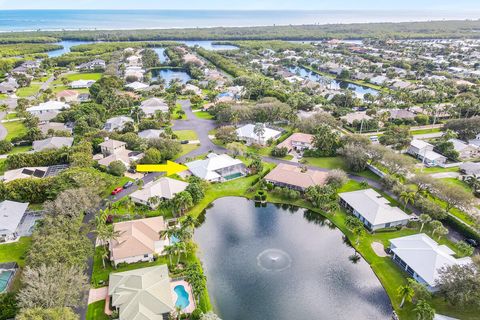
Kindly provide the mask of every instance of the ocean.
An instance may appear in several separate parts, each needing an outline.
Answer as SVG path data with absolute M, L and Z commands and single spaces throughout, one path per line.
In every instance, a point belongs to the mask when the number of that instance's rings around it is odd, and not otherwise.
M 323 24 L 346 23 L 383 22 L 400 22 L 438 20 L 453 20 L 480 19 L 480 12 L 470 11 L 371 11 L 352 10 L 318 11 L 237 11 L 191 10 L 0 10 L 0 31 L 64 30 L 87 30 L 102 29 L 106 30 L 123 29 L 185 28 L 206 27 L 233 27 L 279 25 Z

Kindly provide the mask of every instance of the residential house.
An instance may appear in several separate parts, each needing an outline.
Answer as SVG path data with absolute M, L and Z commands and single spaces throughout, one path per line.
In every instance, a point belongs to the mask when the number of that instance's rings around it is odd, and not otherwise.
M 425 234 L 415 234 L 408 236 L 392 239 L 390 241 L 390 249 L 393 254 L 393 260 L 419 283 L 426 285 L 427 289 L 433 292 L 438 289 L 436 282 L 439 278 L 439 270 L 444 267 L 455 265 L 462 265 L 472 263 L 471 259 L 467 257 L 461 259 L 457 259 L 452 256 L 456 253 L 445 245 L 440 245 Z
M 23 203 L 7 200 L 0 202 L 0 242 L 14 241 L 19 237 L 18 230 L 23 218 L 29 204 L 27 203 Z
M 351 125 L 356 121 L 367 121 L 372 119 L 373 118 L 368 115 L 367 115 L 365 111 L 360 111 L 356 112 L 350 113 L 340 118 L 348 124 Z
M 5 94 L 12 94 L 17 90 L 19 86 L 15 78 L 11 77 L 5 81 L 1 83 L 0 84 L 0 93 Z
M 422 140 L 415 139 L 410 142 L 410 147 L 407 149 L 407 153 L 419 159 L 424 163 L 429 166 L 436 166 L 440 165 L 445 164 L 447 158 L 433 151 L 434 146 Z
M 285 187 L 303 192 L 310 186 L 320 185 L 324 185 L 328 177 L 328 173 L 326 172 L 315 170 L 311 170 L 309 169 L 304 172 L 302 168 L 292 165 L 282 163 L 279 164 L 265 176 L 264 180 L 276 186 Z
M 63 123 L 55 122 L 49 122 L 47 123 L 42 123 L 38 125 L 39 128 L 44 135 L 48 134 L 49 130 L 58 131 L 66 131 L 72 133 L 72 129 L 73 128 L 69 127 Z
M 71 107 L 69 105 L 63 102 L 57 101 L 50 101 L 43 103 L 38 104 L 40 105 L 30 107 L 26 109 L 26 111 L 35 116 L 39 117 L 46 114 L 49 115 L 55 115 L 62 111 L 63 110 L 68 109 Z
M 237 135 L 240 140 L 246 141 L 247 145 L 252 144 L 258 144 L 263 145 L 269 140 L 276 140 L 281 136 L 282 132 L 274 129 L 268 128 L 264 123 L 259 124 L 262 129 L 263 133 L 259 136 L 255 131 L 256 124 L 248 124 L 241 127 L 236 130 Z
M 107 120 L 103 129 L 109 132 L 118 131 L 122 131 L 127 123 L 132 123 L 134 122 L 132 118 L 125 116 L 116 116 L 118 117 L 113 117 Z
M 221 182 L 245 176 L 247 172 L 246 166 L 240 160 L 231 158 L 230 156 L 226 154 L 218 155 L 214 153 L 208 154 L 206 159 L 202 160 L 196 160 L 185 164 L 188 168 L 190 173 L 202 179 L 212 182 Z
M 6 184 L 7 183 L 11 181 L 19 179 L 32 178 L 41 178 L 45 177 L 48 169 L 48 167 L 22 167 L 24 168 L 20 168 L 6 171 L 3 176 L 3 180 Z
M 70 87 L 73 89 L 88 88 L 92 86 L 96 81 L 94 80 L 77 80 L 70 83 Z
M 110 259 L 115 266 L 121 263 L 133 263 L 143 261 L 154 261 L 154 255 L 162 255 L 165 246 L 169 245 L 169 239 L 161 236 L 161 232 L 166 230 L 167 226 L 162 216 L 157 217 L 119 222 L 113 224 L 114 231 L 118 233 L 118 237 L 109 242 Z
M 73 143 L 74 138 L 72 137 L 51 137 L 46 139 L 33 141 L 32 149 L 36 152 L 51 149 L 58 149 L 64 147 L 71 147 Z
M 182 92 L 184 94 L 189 93 L 187 92 L 192 92 L 197 95 L 201 96 L 202 94 L 202 90 L 198 87 L 194 85 L 190 84 L 186 84 L 183 89 Z
M 397 90 L 407 89 L 413 87 L 413 84 L 410 82 L 396 79 L 389 87 L 390 89 Z
M 389 119 L 395 120 L 399 119 L 400 120 L 413 120 L 415 117 L 415 113 L 405 109 L 391 109 L 387 110 L 383 110 L 383 112 L 389 112 L 390 116 L 389 115 Z
M 79 92 L 74 90 L 64 90 L 56 94 L 57 100 L 67 102 L 74 102 L 78 101 L 79 96 Z
M 80 70 L 90 70 L 101 69 L 105 69 L 106 65 L 105 61 L 101 59 L 94 59 L 94 60 L 78 65 L 76 68 Z
M 469 176 L 473 176 L 480 177 L 480 163 L 469 162 L 465 162 L 460 165 L 460 173 L 461 171 L 462 175 Z
M 126 149 L 126 143 L 118 140 L 108 139 L 99 145 L 101 149 L 102 155 L 97 155 L 93 158 L 98 161 L 98 164 L 104 166 L 108 166 L 111 162 L 116 161 L 120 161 L 128 168 L 132 162 L 137 162 L 143 158 L 144 154 L 140 152 L 133 151 Z
M 383 197 L 373 189 L 367 189 L 350 192 L 340 193 L 340 205 L 346 209 L 350 213 L 358 217 L 369 230 L 374 231 L 380 229 L 398 226 L 405 226 L 411 218 L 399 208 L 391 205 L 388 200 Z
M 144 90 L 150 86 L 146 84 L 138 81 L 137 81 L 130 83 L 126 85 L 125 86 L 125 87 L 134 91 L 140 91 Z
M 163 99 L 155 98 L 151 98 L 147 100 L 146 100 L 141 103 L 140 108 L 142 110 L 146 117 L 153 117 L 158 112 L 162 112 L 167 113 L 169 112 L 169 108 L 167 104 Z
M 459 158 L 463 160 L 475 158 L 479 157 L 480 153 L 480 147 L 474 144 L 468 144 L 458 139 L 451 139 L 449 140 L 453 145 L 454 149 L 459 153 Z
M 138 134 L 139 137 L 145 139 L 154 139 L 159 138 L 162 133 L 164 133 L 164 130 L 156 129 L 148 129 L 146 130 L 140 131 Z
M 310 134 L 300 133 L 294 133 L 282 142 L 277 145 L 277 148 L 282 148 L 284 147 L 288 149 L 288 153 L 294 150 L 298 152 L 302 152 L 305 150 L 311 149 L 312 148 L 313 138 L 314 136 Z
M 151 201 L 153 197 L 159 200 L 169 200 L 173 199 L 176 194 L 183 191 L 188 187 L 188 183 L 178 180 L 172 179 L 167 177 L 163 177 L 159 179 L 146 184 L 142 189 L 134 192 L 130 195 L 131 200 L 136 203 L 148 206 L 154 210 L 159 204 L 159 202 Z
M 478 146 L 479 148 L 480 146 L 480 133 L 476 135 L 475 139 L 472 139 L 468 141 L 469 144 Z
M 166 264 L 110 274 L 109 279 L 108 294 L 111 298 L 111 305 L 118 310 L 118 314 L 119 320 L 158 320 L 169 319 L 171 314 L 176 308 L 174 301 L 169 274 L 168 268 Z
M 369 81 L 370 83 L 375 84 L 381 86 L 387 83 L 390 80 L 385 76 L 376 76 L 369 79 Z

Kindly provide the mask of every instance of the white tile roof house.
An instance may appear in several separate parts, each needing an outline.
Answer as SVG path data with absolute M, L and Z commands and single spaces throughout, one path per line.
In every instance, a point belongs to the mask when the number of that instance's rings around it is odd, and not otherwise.
M 341 193 L 339 194 L 340 200 L 340 204 L 351 213 L 359 218 L 369 230 L 375 230 L 397 226 L 406 225 L 410 219 L 410 216 L 403 212 L 400 208 L 391 206 L 388 200 L 383 197 L 373 189 L 366 189 L 357 191 Z
M 265 124 L 261 124 L 264 129 L 264 134 L 260 137 L 256 134 L 254 129 L 256 124 L 248 124 L 236 129 L 236 132 L 240 140 L 243 140 L 247 142 L 247 144 L 257 143 L 260 144 L 265 144 L 268 140 L 273 139 L 273 140 L 278 139 L 281 135 L 281 131 L 269 128 Z
M 414 235 L 397 238 L 390 240 L 390 248 L 393 253 L 393 260 L 397 263 L 409 273 L 414 279 L 423 284 L 425 284 L 430 291 L 436 291 L 436 282 L 439 276 L 439 270 L 443 267 L 458 264 L 468 264 L 473 261 L 468 257 L 457 259 L 453 257 L 454 253 L 451 249 L 444 245 L 440 245 L 425 234 L 416 234 Z
M 0 203 L 0 238 L 6 240 L 4 241 L 15 240 L 17 237 L 17 229 L 20 224 L 29 204 L 27 203 L 23 203 L 12 201 L 6 200 Z
M 233 158 L 226 154 L 218 155 L 214 153 L 210 153 L 205 160 L 196 160 L 185 164 L 193 175 L 205 180 L 213 182 L 216 181 L 218 182 L 227 180 L 246 175 L 246 169 L 242 161 Z
M 167 177 L 163 177 L 159 179 L 146 184 L 141 190 L 134 191 L 130 196 L 133 202 L 149 206 L 154 209 L 159 205 L 157 204 L 151 204 L 149 200 L 154 197 L 157 197 L 161 199 L 173 199 L 176 194 L 185 190 L 189 184 L 186 182 L 169 178 Z

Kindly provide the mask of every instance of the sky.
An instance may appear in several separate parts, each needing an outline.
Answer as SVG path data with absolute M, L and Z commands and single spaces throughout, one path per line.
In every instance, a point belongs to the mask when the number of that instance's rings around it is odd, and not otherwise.
M 0 9 L 94 9 L 192 9 L 199 10 L 203 9 L 208 10 L 433 10 L 474 11 L 480 11 L 480 0 L 474 0 L 352 0 L 239 0 L 235 1 L 229 0 L 179 0 L 175 1 L 153 0 L 0 0 Z

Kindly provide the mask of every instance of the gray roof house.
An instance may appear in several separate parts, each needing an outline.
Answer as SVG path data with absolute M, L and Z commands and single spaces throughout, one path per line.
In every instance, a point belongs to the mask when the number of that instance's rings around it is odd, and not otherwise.
M 390 205 L 389 201 L 383 197 L 373 189 L 367 189 L 350 192 L 339 193 L 340 203 L 346 210 L 360 219 L 368 229 L 373 231 L 384 228 L 406 225 L 411 218 L 399 208 Z
M 434 166 L 444 164 L 447 159 L 446 157 L 433 151 L 434 146 L 422 140 L 417 139 L 413 139 L 410 143 L 409 147 L 406 152 L 419 159 L 426 164 L 430 166 Z
M 170 111 L 169 110 L 168 106 L 163 99 L 155 98 L 153 98 L 146 100 L 141 103 L 140 108 L 148 118 L 155 115 L 157 111 L 162 112 L 168 113 Z
M 42 140 L 33 141 L 33 145 L 32 146 L 34 151 L 38 152 L 39 151 L 50 149 L 56 149 L 64 147 L 71 147 L 73 143 L 74 138 L 72 137 L 53 137 Z
M 460 171 L 463 175 L 472 176 L 480 176 L 480 163 L 469 162 L 465 162 L 460 165 Z
M 170 279 L 167 265 L 158 265 L 160 266 L 147 267 L 129 271 L 110 274 L 109 281 L 108 293 L 111 298 L 112 306 L 119 310 L 119 320 L 159 320 L 166 319 L 171 312 L 175 310 L 175 304 L 173 300 L 172 291 L 170 284 Z
M 133 123 L 133 119 L 129 117 L 123 116 L 117 116 L 119 117 L 114 117 L 107 120 L 103 129 L 109 132 L 116 131 L 121 131 L 124 127 L 126 123 L 131 122 Z
M 17 232 L 18 227 L 20 224 L 29 204 L 27 203 L 23 203 L 12 201 L 6 200 L 0 203 L 0 242 L 10 241 L 14 240 L 18 237 Z
M 239 160 L 233 158 L 226 154 L 218 155 L 214 153 L 210 153 L 205 160 L 197 160 L 184 164 L 189 168 L 190 173 L 202 179 L 212 182 L 221 182 L 234 179 L 246 175 L 246 166 Z
M 188 187 L 188 183 L 186 182 L 166 177 L 163 177 L 159 179 L 146 184 L 143 188 L 132 193 L 130 197 L 133 202 L 148 206 L 154 209 L 160 204 L 158 203 L 152 203 L 150 199 L 156 197 L 163 200 L 166 199 L 170 200 L 174 198 L 176 194 L 183 191 Z
M 164 133 L 164 130 L 154 129 L 149 129 L 139 132 L 138 135 L 139 137 L 145 139 L 152 139 L 159 138 L 162 133 Z

